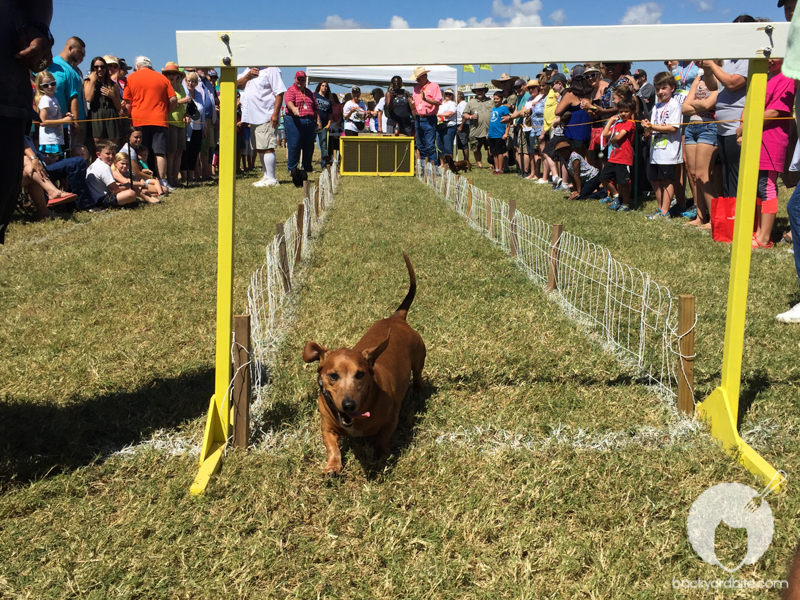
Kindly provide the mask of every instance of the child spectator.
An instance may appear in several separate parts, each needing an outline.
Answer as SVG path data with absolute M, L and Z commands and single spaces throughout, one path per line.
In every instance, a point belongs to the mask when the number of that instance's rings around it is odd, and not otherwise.
M 39 151 L 49 157 L 57 160 L 63 157 L 64 136 L 63 126 L 73 121 L 73 116 L 69 112 L 63 116 L 59 105 L 55 97 L 57 83 L 53 75 L 47 71 L 37 74 L 35 81 L 36 90 L 35 103 L 39 110 L 39 116 L 41 123 L 39 129 Z
M 134 167 L 134 179 L 142 179 L 149 180 L 148 189 L 151 194 L 155 194 L 159 196 L 164 196 L 169 195 L 168 191 L 155 176 L 153 172 L 149 167 L 148 158 L 149 160 L 149 150 L 145 145 L 139 148 L 138 158 L 135 162 L 139 165 L 138 175 L 136 175 L 136 170 Z
M 488 134 L 489 140 L 489 147 L 492 154 L 494 165 L 493 174 L 503 174 L 503 164 L 506 157 L 506 146 L 510 124 L 506 124 L 502 123 L 502 118 L 510 114 L 508 106 L 503 103 L 503 97 L 500 91 L 494 93 L 493 98 L 493 103 L 494 107 L 492 108 Z
M 560 160 L 565 166 L 568 176 L 572 178 L 573 182 L 573 188 L 569 196 L 570 200 L 589 198 L 600 189 L 600 179 L 598 169 L 589 164 L 587 160 L 575 151 L 569 142 L 565 140 L 556 144 L 555 151 Z M 562 184 L 566 186 L 566 182 Z
M 618 115 L 608 120 L 602 132 L 602 138 L 608 150 L 608 162 L 601 172 L 600 177 L 605 188 L 611 191 L 614 197 L 607 208 L 627 213 L 630 209 L 630 176 L 634 156 L 633 143 L 636 127 L 633 119 L 636 105 L 632 98 L 623 97 L 616 104 L 618 111 Z
M 97 158 L 87 170 L 86 175 L 86 183 L 93 198 L 98 206 L 113 207 L 130 204 L 136 201 L 136 193 L 131 189 L 125 189 L 117 182 L 111 169 L 115 157 L 116 145 L 110 142 L 102 142 L 98 145 L 96 154 Z
M 753 235 L 752 248 L 770 248 L 774 245 L 771 239 L 772 229 L 775 221 L 778 203 L 777 182 L 778 173 L 783 174 L 786 152 L 789 141 L 790 121 L 781 118 L 791 116 L 795 98 L 795 82 L 781 73 L 782 59 L 770 59 L 769 61 L 761 152 L 759 168 L 758 195 L 762 204 L 755 210 L 758 221 L 758 229 Z
M 662 72 L 656 75 L 653 82 L 656 92 L 657 102 L 652 112 L 650 120 L 646 119 L 642 121 L 645 137 L 650 139 L 650 164 L 648 168 L 648 178 L 655 192 L 659 208 L 651 215 L 647 215 L 649 219 L 668 218 L 671 200 L 674 192 L 675 165 L 682 162 L 681 133 L 682 113 L 680 103 L 672 97 L 675 89 L 675 80 L 670 73 Z
M 91 162 L 90 155 L 86 146 L 82 144 L 75 144 L 71 149 L 71 153 L 73 157 L 78 157 L 83 158 L 86 163 L 87 168 Z
M 150 203 L 157 203 L 161 201 L 150 196 L 148 189 L 152 180 L 138 181 L 132 181 L 129 177 L 130 173 L 128 156 L 122 153 L 117 153 L 114 158 L 114 161 L 111 168 L 114 178 L 121 187 L 131 189 L 136 193 L 136 197 L 144 200 Z

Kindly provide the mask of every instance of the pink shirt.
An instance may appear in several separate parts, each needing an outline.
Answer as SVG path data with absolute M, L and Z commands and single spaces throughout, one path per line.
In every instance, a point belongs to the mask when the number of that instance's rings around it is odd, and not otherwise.
M 301 92 L 297 85 L 293 83 L 284 94 L 285 114 L 291 116 L 295 115 L 288 109 L 288 102 L 292 102 L 298 109 L 299 113 L 299 117 L 313 117 L 317 111 L 317 107 L 316 100 L 313 93 L 307 87 Z
M 786 119 L 765 121 L 763 126 L 762 147 L 759 169 L 783 172 L 786 152 L 789 140 L 790 121 Z M 795 97 L 795 82 L 781 73 L 778 73 L 769 78 L 767 84 L 765 110 L 774 110 L 779 111 L 779 117 L 785 117 L 791 116 Z
M 439 105 L 430 104 L 422 99 L 421 93 L 424 88 L 427 99 L 441 103 L 442 99 L 442 93 L 438 84 L 429 81 L 423 86 L 417 84 L 413 89 L 413 99 L 417 114 L 421 116 L 438 115 Z

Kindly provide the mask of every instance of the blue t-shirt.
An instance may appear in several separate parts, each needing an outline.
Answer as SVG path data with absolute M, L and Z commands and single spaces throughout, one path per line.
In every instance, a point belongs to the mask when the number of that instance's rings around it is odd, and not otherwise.
M 504 105 L 492 108 L 488 137 L 491 138 L 502 138 L 506 131 L 506 124 L 501 122 L 501 118 L 510 114 L 509 108 Z
M 60 56 L 56 55 L 48 70 L 54 77 L 57 84 L 56 87 L 55 97 L 58 102 L 63 114 L 71 111 L 71 99 L 78 97 L 79 111 L 78 119 L 86 119 L 86 112 L 83 88 L 83 80 L 79 71 L 70 65 Z

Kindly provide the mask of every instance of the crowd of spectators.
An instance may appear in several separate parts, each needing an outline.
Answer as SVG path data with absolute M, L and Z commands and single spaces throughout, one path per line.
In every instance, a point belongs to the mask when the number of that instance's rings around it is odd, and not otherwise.
M 613 211 L 630 212 L 634 198 L 651 193 L 657 201 L 650 219 L 686 218 L 685 225 L 708 229 L 714 199 L 736 197 L 748 69 L 747 60 L 666 61 L 650 83 L 644 70 L 631 71 L 631 62 L 584 63 L 563 74 L 553 62 L 532 78 L 505 74 L 490 83 L 474 83 L 469 95 L 438 87 L 421 65 L 410 74 L 412 91 L 406 90 L 401 74 L 393 77 L 387 90 L 373 89 L 369 106 L 355 85 L 347 95 L 334 94 L 327 82 L 320 82 L 312 93 L 305 71 L 296 71 L 291 87 L 285 87 L 278 67 L 245 68 L 238 74 L 238 150 L 243 168 L 252 168 L 257 155 L 263 174 L 255 187 L 277 186 L 275 149 L 285 141 L 289 171 L 296 186 L 313 170 L 312 159 L 316 143 L 324 167 L 342 136 L 357 136 L 365 132 L 415 136 L 417 156 L 443 165 L 445 155 L 474 161 L 476 168 L 489 167 L 496 176 L 510 173 L 567 193 L 570 200 L 595 199 Z M 58 56 L 52 56 L 53 39 L 48 26 L 53 7 L 44 2 L 36 19 L 16 29 L 5 20 L 0 32 L 18 43 L 6 61 L 12 88 L 0 110 L 0 130 L 11 139 L 22 139 L 24 146 L 4 145 L 3 154 L 18 173 L 1 185 L 0 243 L 12 209 L 8 199 L 23 183 L 41 219 L 60 205 L 74 204 L 77 209 L 97 211 L 138 202 L 155 203 L 181 185 L 214 178 L 219 98 L 215 69 L 186 68 L 169 61 L 159 73 L 146 56 L 137 56 L 131 70 L 126 61 L 110 54 L 93 56 L 85 76 L 79 66 L 86 56 L 86 45 L 78 36 L 69 37 Z M 782 75 L 780 59 L 770 59 L 758 187 L 757 220 L 752 239 L 753 249 L 773 248 L 778 177 L 800 166 L 794 122 L 795 80 Z M 794 193 L 788 207 L 792 229 L 784 238 L 798 245 L 796 220 L 800 195 Z M 797 0 L 778 0 L 790 21 Z M 800 307 L 778 318 L 800 322 Z M 765 20 L 743 15 L 733 21 L 744 23 Z M 30 84 L 27 93 L 19 84 L 23 74 Z

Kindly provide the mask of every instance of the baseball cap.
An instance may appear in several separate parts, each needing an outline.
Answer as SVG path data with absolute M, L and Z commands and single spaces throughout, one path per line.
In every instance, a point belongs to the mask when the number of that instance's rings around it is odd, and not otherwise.
M 515 87 L 520 86 L 525 86 L 527 82 L 524 80 L 520 78 L 516 80 L 514 85 Z
M 297 71 L 295 75 L 295 78 L 304 78 L 306 77 L 306 73 L 304 71 L 300 70 L 301 71 Z
M 130 70 L 130 68 L 123 57 L 118 59 L 118 64 L 121 70 Z
M 572 78 L 576 77 L 585 75 L 586 68 L 582 65 L 577 65 L 573 68 L 572 73 Z
M 778 0 L 778 4 L 777 5 L 779 8 L 784 6 L 785 2 L 785 0 Z
M 210 78 L 213 77 L 217 77 L 218 79 L 218 75 L 215 69 L 211 69 L 207 72 L 207 76 Z
M 557 72 L 558 73 L 554 73 L 547 82 L 547 83 L 551 85 L 557 81 L 559 81 L 563 83 L 566 83 L 567 79 L 565 75 L 563 73 Z
M 351 93 L 361 93 L 361 90 L 359 86 L 353 86 L 351 89 Z
M 550 70 L 557 71 L 558 69 L 558 67 L 556 63 L 550 63 L 546 65 L 544 70 Z

